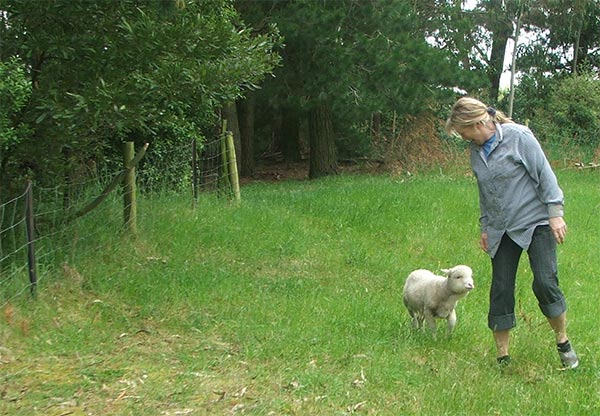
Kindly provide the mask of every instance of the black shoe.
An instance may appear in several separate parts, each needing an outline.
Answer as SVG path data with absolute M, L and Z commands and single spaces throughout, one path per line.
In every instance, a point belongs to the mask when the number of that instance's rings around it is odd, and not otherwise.
M 500 367 L 505 367 L 509 365 L 511 361 L 511 359 L 509 355 L 505 355 L 501 357 L 497 357 L 497 362 Z

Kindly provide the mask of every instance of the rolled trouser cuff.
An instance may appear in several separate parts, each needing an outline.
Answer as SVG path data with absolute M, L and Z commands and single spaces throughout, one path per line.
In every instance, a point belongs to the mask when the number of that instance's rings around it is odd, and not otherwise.
M 567 308 L 566 302 L 563 296 L 562 298 L 555 302 L 551 304 L 545 305 L 539 305 L 540 309 L 545 316 L 550 319 L 555 318 L 566 312 Z
M 516 327 L 516 318 L 514 314 L 507 314 L 509 315 L 497 316 L 488 315 L 488 327 L 493 331 L 500 331 L 510 329 Z

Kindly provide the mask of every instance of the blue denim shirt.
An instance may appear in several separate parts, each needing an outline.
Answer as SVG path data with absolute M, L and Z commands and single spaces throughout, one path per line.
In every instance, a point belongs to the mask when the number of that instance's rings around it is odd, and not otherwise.
M 488 254 L 493 258 L 505 232 L 523 249 L 528 249 L 536 226 L 549 223 L 548 218 L 563 216 L 564 197 L 555 175 L 539 143 L 528 127 L 514 123 L 496 124 L 496 137 L 489 154 L 486 159 L 482 146 L 472 143 L 470 158 L 472 168 L 478 183 L 481 216 L 480 220 L 481 232 L 486 232 L 488 236 Z

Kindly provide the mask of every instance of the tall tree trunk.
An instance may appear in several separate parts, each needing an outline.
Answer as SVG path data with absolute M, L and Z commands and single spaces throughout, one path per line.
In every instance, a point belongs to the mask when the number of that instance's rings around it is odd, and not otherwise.
M 270 135 L 270 139 L 268 147 L 268 151 L 272 154 L 276 154 L 282 151 L 283 146 L 282 145 L 282 113 L 281 108 L 277 107 L 272 110 L 270 119 L 269 123 Z
M 382 121 L 382 114 L 379 110 L 379 112 L 373 112 L 371 115 L 371 141 L 378 141 L 381 139 L 382 135 L 381 129 Z
M 241 155 L 239 155 L 241 168 L 240 171 L 240 175 L 244 177 L 250 177 L 254 175 L 255 170 L 254 147 L 254 126 L 255 104 L 255 96 L 251 91 L 245 100 L 241 100 L 237 102 L 238 117 L 240 127 L 241 151 Z
M 241 146 L 240 131 L 237 111 L 236 107 L 235 102 L 228 104 L 224 106 L 222 114 L 223 114 L 223 118 L 227 120 L 227 130 L 232 132 L 234 136 L 234 142 L 236 155 L 241 155 Z M 241 169 L 240 162 L 241 164 L 241 158 L 237 157 L 237 167 L 239 172 Z
M 517 70 L 516 67 L 516 61 L 517 51 L 521 26 L 521 21 L 523 13 L 523 7 L 521 7 L 518 12 L 518 13 L 515 25 L 514 38 L 514 45 L 512 53 L 511 62 L 510 88 L 508 114 L 509 117 L 512 117 L 514 104 L 514 95 L 515 91 L 514 84 L 515 75 Z
M 491 55 L 490 60 L 490 66 L 488 72 L 488 79 L 489 77 L 491 87 L 490 92 L 490 101 L 497 104 L 499 93 L 500 80 L 503 70 L 504 61 L 506 46 L 511 34 L 512 33 L 504 28 L 500 30 L 494 31 Z
M 309 114 L 309 139 L 310 151 L 309 178 L 313 179 L 316 178 L 337 173 L 337 164 L 331 113 L 330 108 L 322 104 L 311 110 Z
M 513 30 L 512 23 L 507 17 L 502 2 L 490 2 L 489 10 L 491 17 L 490 24 L 490 28 L 493 37 L 492 42 L 492 47 L 489 64 L 488 75 L 491 87 L 490 92 L 490 101 L 497 104 L 499 93 L 500 80 L 503 70 L 506 47 Z
M 289 107 L 282 109 L 282 150 L 284 159 L 286 163 L 297 162 L 301 160 L 300 143 L 300 120 L 298 110 L 294 108 Z
M 577 29 L 576 36 L 573 49 L 574 51 L 572 70 L 573 75 L 578 76 L 578 68 L 581 49 L 580 51 L 580 43 L 582 34 L 582 30 L 584 17 L 583 15 L 577 15 Z

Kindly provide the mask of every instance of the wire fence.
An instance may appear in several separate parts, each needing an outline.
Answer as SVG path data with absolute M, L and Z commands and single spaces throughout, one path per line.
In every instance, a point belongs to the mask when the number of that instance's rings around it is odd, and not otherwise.
M 27 295 L 35 295 L 37 287 L 45 278 L 71 258 L 83 244 L 98 245 L 98 237 L 105 234 L 108 226 L 115 237 L 126 227 L 122 213 L 129 208 L 122 202 L 126 200 L 121 187 L 117 187 L 92 209 L 88 209 L 104 193 L 111 183 L 123 175 L 124 169 L 106 167 L 101 170 L 94 168 L 81 169 L 51 187 L 44 187 L 32 182 L 25 183 L 23 192 L 0 204 L 0 308 Z M 218 138 L 198 146 L 193 142 L 177 146 L 151 145 L 136 169 L 138 193 L 143 196 L 162 192 L 188 193 L 195 204 L 200 193 L 216 193 L 231 198 L 233 194 L 228 174 L 236 160 L 226 158 L 228 146 L 223 144 L 226 138 Z M 94 226 L 90 227 L 87 221 L 92 221 Z
M 7 224 L 0 227 L 0 287 L 8 287 L 10 283 L 20 279 L 28 273 L 29 266 L 27 253 L 28 245 L 28 240 L 25 235 L 26 211 L 27 200 L 31 192 L 31 184 L 28 184 L 24 192 L 8 201 L 0 206 L 0 224 Z M 30 285 L 21 285 L 21 288 L 16 290 L 13 296 L 17 296 L 24 292 L 29 288 L 31 289 L 35 286 L 30 281 Z

